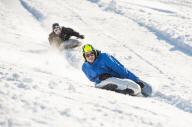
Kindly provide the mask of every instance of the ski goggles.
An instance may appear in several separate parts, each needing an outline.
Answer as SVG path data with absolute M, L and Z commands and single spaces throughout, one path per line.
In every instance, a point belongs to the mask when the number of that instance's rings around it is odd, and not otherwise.
M 90 58 L 88 57 L 93 56 L 95 55 L 94 52 L 94 51 L 93 51 L 89 53 L 86 53 L 84 54 L 86 58 Z

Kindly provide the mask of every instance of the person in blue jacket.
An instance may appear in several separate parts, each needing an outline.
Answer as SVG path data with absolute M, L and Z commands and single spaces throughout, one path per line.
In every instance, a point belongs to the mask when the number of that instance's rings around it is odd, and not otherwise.
M 85 60 L 85 61 L 82 66 L 82 70 L 90 81 L 95 82 L 97 88 L 97 84 L 99 84 L 103 81 L 109 78 L 113 77 L 121 79 L 129 79 L 136 83 L 142 89 L 144 86 L 143 82 L 134 74 L 126 68 L 115 58 L 113 56 L 106 53 L 101 53 L 101 51 L 94 49 L 93 45 L 87 44 L 82 47 L 83 56 Z M 111 85 L 104 88 L 105 89 L 111 90 L 119 92 L 124 93 L 128 92 L 129 95 L 133 94 L 133 91 L 129 89 L 126 89 L 129 91 L 116 90 L 117 87 L 114 87 L 114 85 Z

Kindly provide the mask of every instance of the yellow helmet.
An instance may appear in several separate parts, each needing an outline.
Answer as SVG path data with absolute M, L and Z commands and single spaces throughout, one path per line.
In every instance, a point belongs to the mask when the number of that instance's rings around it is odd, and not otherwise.
M 85 53 L 92 52 L 94 53 L 97 58 L 98 54 L 98 51 L 90 44 L 85 44 L 82 48 L 82 53 L 85 60 L 86 62 Z
M 89 52 L 95 51 L 95 50 L 91 44 L 85 44 L 82 48 L 82 52 L 83 54 Z

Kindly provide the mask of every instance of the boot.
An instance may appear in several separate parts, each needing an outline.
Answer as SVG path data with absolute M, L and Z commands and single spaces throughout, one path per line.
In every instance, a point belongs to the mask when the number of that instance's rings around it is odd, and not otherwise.
M 152 92 L 152 87 L 147 83 L 141 80 L 138 80 L 136 83 L 141 87 L 141 91 L 142 95 L 146 97 L 151 96 Z

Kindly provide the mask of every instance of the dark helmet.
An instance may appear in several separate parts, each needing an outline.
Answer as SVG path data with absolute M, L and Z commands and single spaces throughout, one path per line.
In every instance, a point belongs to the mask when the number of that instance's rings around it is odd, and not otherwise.
M 52 30 L 56 29 L 54 28 L 60 26 L 59 23 L 53 23 L 52 26 Z

